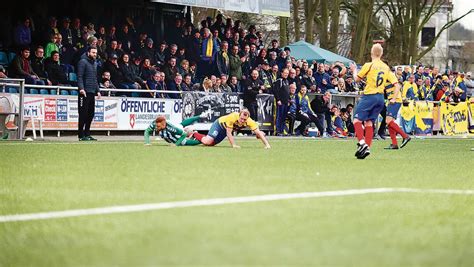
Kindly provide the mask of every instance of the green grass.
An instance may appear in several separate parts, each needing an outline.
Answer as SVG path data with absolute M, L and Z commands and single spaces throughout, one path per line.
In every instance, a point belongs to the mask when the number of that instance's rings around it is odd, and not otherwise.
M 0 266 L 165 266 L 169 265 L 260 266 L 474 266 L 474 195 L 460 195 L 416 193 L 385 193 L 377 194 L 331 197 L 187 208 L 33 221 L 0 223 Z M 160 143 L 145 148 L 141 143 L 104 142 L 73 144 L 29 143 L 0 143 L 0 215 L 16 214 L 159 202 L 268 194 L 325 191 L 361 188 L 396 187 L 446 189 L 473 189 L 474 140 L 415 140 L 399 151 L 382 150 L 389 142 L 375 142 L 370 156 L 364 161 L 354 158 L 355 141 L 271 139 L 272 150 L 264 150 L 258 140 L 237 140 L 243 149 L 233 151 L 226 141 L 216 147 L 170 147 Z

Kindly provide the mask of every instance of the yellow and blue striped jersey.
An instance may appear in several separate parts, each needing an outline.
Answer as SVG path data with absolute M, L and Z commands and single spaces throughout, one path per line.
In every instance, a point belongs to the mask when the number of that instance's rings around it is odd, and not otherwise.
M 361 70 L 357 75 L 360 79 L 367 78 L 366 85 L 364 89 L 364 95 L 376 94 L 380 94 L 384 93 L 385 85 L 385 81 L 389 81 L 393 83 L 397 83 L 397 79 L 393 80 L 393 77 L 388 77 L 388 75 L 391 71 L 389 67 L 382 61 L 379 59 L 373 61 L 369 63 L 364 64 Z
M 253 131 L 257 129 L 258 129 L 258 125 L 253 119 L 249 117 L 245 123 L 241 124 L 239 121 L 240 114 L 238 112 L 234 112 L 227 115 L 223 116 L 218 119 L 219 124 L 225 129 L 226 128 L 231 128 L 234 130 L 239 130 L 248 127 Z
M 402 95 L 400 91 L 399 91 L 397 96 L 394 96 L 395 90 L 396 87 L 398 82 L 394 83 L 393 83 L 388 80 L 386 80 L 385 86 L 385 90 L 387 94 L 387 98 L 390 99 L 395 98 L 396 103 L 402 103 Z M 393 79 L 397 80 L 396 75 L 392 72 L 391 72 L 387 75 L 391 77 L 390 79 L 393 80 Z

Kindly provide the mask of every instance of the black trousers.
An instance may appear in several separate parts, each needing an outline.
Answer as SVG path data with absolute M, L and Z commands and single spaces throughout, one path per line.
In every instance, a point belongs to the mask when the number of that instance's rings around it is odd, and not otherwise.
M 386 113 L 387 109 L 385 104 L 384 107 L 380 114 L 382 116 L 382 120 L 379 127 L 378 132 L 379 135 L 385 135 L 386 129 Z
M 78 99 L 78 111 L 79 115 L 78 132 L 78 137 L 81 138 L 86 136 L 90 136 L 90 130 L 91 124 L 93 120 L 95 111 L 95 93 L 86 93 L 87 97 L 82 96 L 84 95 L 79 94 Z

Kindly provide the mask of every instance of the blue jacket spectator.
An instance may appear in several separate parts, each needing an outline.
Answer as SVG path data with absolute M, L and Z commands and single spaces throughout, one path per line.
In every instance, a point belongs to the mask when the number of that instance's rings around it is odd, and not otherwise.
M 28 46 L 32 43 L 31 34 L 30 24 L 31 22 L 29 18 L 24 18 L 23 23 L 17 26 L 14 32 L 14 40 L 16 45 L 21 47 L 24 46 Z

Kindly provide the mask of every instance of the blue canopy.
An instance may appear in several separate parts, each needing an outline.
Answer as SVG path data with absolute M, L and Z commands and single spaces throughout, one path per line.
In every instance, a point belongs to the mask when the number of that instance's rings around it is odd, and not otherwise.
M 334 53 L 328 50 L 326 50 L 311 44 L 304 41 L 299 41 L 286 46 L 291 49 L 291 56 L 298 60 L 299 59 L 305 59 L 311 64 L 312 61 L 316 61 L 320 63 L 328 63 L 341 62 L 347 66 L 354 61 Z

